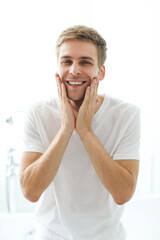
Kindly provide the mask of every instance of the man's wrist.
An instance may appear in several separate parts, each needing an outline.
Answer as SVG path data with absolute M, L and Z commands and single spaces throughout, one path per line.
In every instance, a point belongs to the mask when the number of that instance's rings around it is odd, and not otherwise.
M 74 129 L 72 129 L 66 126 L 61 126 L 59 131 L 60 133 L 61 134 L 65 136 L 70 137 L 72 134 Z
M 84 141 L 88 139 L 92 138 L 92 137 L 94 134 L 92 130 L 93 129 L 83 129 L 85 130 L 80 130 L 82 131 L 78 132 L 80 137 L 82 141 Z

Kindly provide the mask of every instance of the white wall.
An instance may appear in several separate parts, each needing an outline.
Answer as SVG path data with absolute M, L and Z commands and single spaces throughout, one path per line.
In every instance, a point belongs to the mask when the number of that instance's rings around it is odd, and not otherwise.
M 155 192 L 160 192 L 160 187 L 158 183 L 160 180 L 158 170 L 160 166 L 159 159 L 160 128 L 159 123 L 160 122 L 159 105 L 160 98 L 158 84 L 160 78 L 159 65 L 160 48 L 159 44 L 160 40 L 159 26 L 160 18 L 159 14 L 160 4 L 158 0 L 111 0 L 83 0 L 79 1 L 71 0 L 66 1 L 64 0 L 55 1 L 51 0 L 31 0 L 25 1 L 21 0 L 7 1 L 4 0 L 0 2 L 0 64 L 1 68 L 0 75 L 0 124 L 3 125 L 6 118 L 16 111 L 23 110 L 33 102 L 43 98 L 57 94 L 56 86 L 54 76 L 56 69 L 56 61 L 54 53 L 55 42 L 59 33 L 64 29 L 69 26 L 77 24 L 84 24 L 95 28 L 103 35 L 107 42 L 108 46 L 108 57 L 106 63 L 106 77 L 100 86 L 99 92 L 106 92 L 141 106 L 142 118 L 141 164 L 137 194 L 145 194 Z M 2 151 L 1 155 L 5 156 L 3 138 L 7 141 L 5 131 L 0 135 Z M 4 158 L 0 157 L 0 162 L 4 167 Z

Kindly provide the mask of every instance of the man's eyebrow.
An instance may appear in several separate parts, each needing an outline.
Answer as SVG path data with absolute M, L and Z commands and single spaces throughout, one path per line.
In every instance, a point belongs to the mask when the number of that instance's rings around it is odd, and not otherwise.
M 61 59 L 66 58 L 72 58 L 72 57 L 68 55 L 63 55 L 65 56 L 61 56 Z
M 90 60 L 94 62 L 94 59 L 92 57 L 86 56 L 84 56 L 79 59 Z
M 80 58 L 80 59 L 85 60 L 90 60 L 94 62 L 94 59 L 92 57 L 88 56 L 83 56 L 81 57 Z M 68 58 L 72 59 L 72 57 L 68 55 L 63 55 L 65 56 L 61 56 L 61 59 L 68 59 Z

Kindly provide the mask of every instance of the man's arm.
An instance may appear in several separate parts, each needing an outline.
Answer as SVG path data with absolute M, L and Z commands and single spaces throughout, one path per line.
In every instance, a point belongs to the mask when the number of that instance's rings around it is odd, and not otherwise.
M 58 91 L 61 105 L 61 114 L 62 118 L 61 123 L 61 127 L 59 131 L 49 146 L 43 154 L 34 152 L 26 152 L 22 154 L 20 166 L 20 172 L 19 174 L 20 178 L 20 182 L 23 194 L 29 200 L 34 202 L 38 200 L 43 192 L 49 185 L 53 180 L 58 170 L 65 151 L 73 131 L 75 128 L 75 117 L 66 95 L 65 86 L 61 82 L 59 78 L 57 80 Z
M 71 132 L 68 132 L 67 129 L 60 129 L 60 130 L 47 149 L 44 154 L 31 152 L 26 152 L 22 154 L 22 156 L 20 166 L 20 182 L 23 194 L 29 200 L 33 202 L 38 201 L 38 200 L 45 189 L 47 188 L 54 178 L 58 170 L 64 153 L 68 144 L 71 134 Z
M 105 187 L 111 194 L 117 204 L 123 204 L 128 201 L 129 201 L 133 194 L 135 190 L 137 179 L 138 174 L 139 162 L 138 160 L 113 160 L 106 151 L 103 146 L 93 132 L 86 132 L 84 136 L 81 136 L 84 145 L 89 157 L 98 176 Z
M 80 136 L 85 148 L 99 178 L 105 187 L 111 194 L 117 204 L 123 204 L 129 200 L 132 196 L 134 192 L 136 185 L 138 173 L 139 165 L 139 161 L 134 159 L 122 160 L 118 160 L 116 161 L 111 158 L 99 140 L 93 132 L 91 127 L 91 123 L 93 116 L 95 112 L 96 101 L 97 95 L 98 82 L 94 81 L 88 89 L 87 89 L 84 101 L 78 113 L 76 121 L 76 129 Z

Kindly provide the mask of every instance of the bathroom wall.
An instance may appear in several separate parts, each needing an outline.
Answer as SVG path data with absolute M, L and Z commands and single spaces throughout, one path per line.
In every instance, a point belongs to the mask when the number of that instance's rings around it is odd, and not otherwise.
M 30 212 L 34 210 L 35 204 L 30 202 L 23 197 L 20 186 L 18 173 L 19 169 L 19 163 L 21 154 L 22 132 L 23 121 L 24 113 L 22 112 L 18 112 L 8 116 L 12 118 L 13 124 L 5 121 L 9 119 L 7 118 L 0 122 L 0 147 L 1 145 L 0 152 L 0 189 L 0 213 L 3 213 L 11 211 L 12 213 L 17 212 Z

